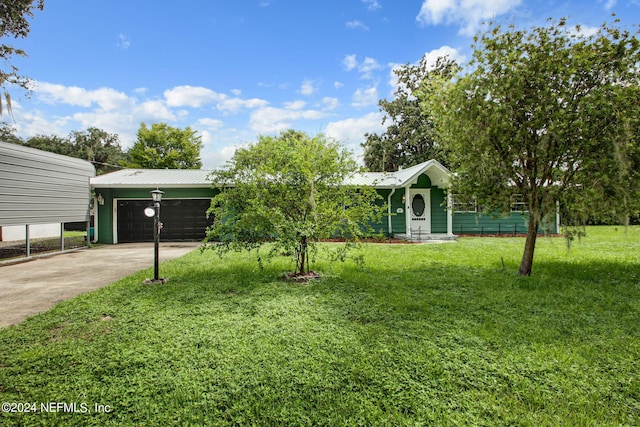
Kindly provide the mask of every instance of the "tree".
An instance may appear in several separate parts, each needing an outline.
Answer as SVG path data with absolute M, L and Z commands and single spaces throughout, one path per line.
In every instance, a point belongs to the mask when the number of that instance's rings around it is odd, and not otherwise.
M 170 126 L 164 123 L 155 123 L 149 128 L 143 122 L 137 134 L 137 140 L 128 153 L 131 159 L 126 165 L 133 168 L 170 169 L 200 169 L 202 165 L 200 154 L 202 147 L 201 137 L 189 127 L 182 129 Z
M 10 37 L 16 39 L 26 37 L 30 30 L 29 17 L 33 17 L 33 9 L 43 10 L 44 6 L 44 0 L 13 0 L 11 1 L 3 1 L 0 5 L 0 38 Z M 16 56 L 26 56 L 26 52 L 3 42 L 0 46 L 0 60 L 10 69 L 0 69 L 0 86 L 3 90 L 6 103 L 6 108 L 11 114 L 11 98 L 5 84 L 16 85 L 26 90 L 29 90 L 28 84 L 29 80 L 25 77 L 19 74 L 18 68 L 10 64 L 12 59 Z M 3 111 L 2 95 L 0 95 L 0 116 Z
M 18 143 L 33 148 L 64 155 L 89 161 L 95 166 L 98 175 L 114 171 L 123 167 L 122 165 L 127 157 L 120 146 L 119 139 L 117 134 L 109 134 L 105 131 L 94 127 L 92 127 L 84 131 L 72 131 L 67 138 L 60 137 L 55 135 L 39 135 L 29 138 L 25 141 L 18 140 L 8 141 Z
M 72 131 L 69 137 L 70 149 L 71 150 L 69 155 L 89 161 L 94 164 L 98 175 L 114 171 L 120 169 L 127 158 L 120 145 L 118 134 L 110 134 L 103 130 L 95 127 L 91 127 L 84 131 Z
M 5 122 L 0 122 L 0 141 L 10 143 L 18 144 L 23 146 L 23 140 L 15 134 L 16 129 Z
M 72 147 L 68 139 L 54 135 L 47 136 L 45 135 L 36 135 L 27 139 L 24 143 L 25 146 L 41 150 L 73 157 L 72 152 Z
M 570 212 L 582 212 L 615 205 L 615 212 L 628 214 L 638 207 L 640 177 L 638 173 L 639 83 L 640 43 L 635 35 L 605 23 L 595 35 L 584 35 L 579 27 L 568 29 L 564 18 L 557 22 L 549 21 L 549 26 L 533 28 L 526 32 L 511 26 L 505 32 L 500 25 L 491 25 L 486 32 L 476 37 L 473 56 L 468 73 L 449 80 L 435 78 L 425 82 L 420 95 L 427 111 L 433 112 L 438 136 L 452 153 L 452 167 L 455 172 L 450 190 L 464 197 L 474 197 L 486 212 L 508 212 L 511 197 L 517 192 L 528 210 L 528 229 L 519 275 L 531 275 L 537 234 L 543 215 L 555 214 L 557 200 Z
M 400 166 L 409 167 L 434 158 L 447 167 L 448 162 L 446 153 L 434 137 L 433 124 L 430 113 L 422 108 L 418 99 L 415 95 L 421 86 L 421 82 L 433 74 L 450 76 L 455 67 L 455 62 L 446 58 L 440 58 L 435 64 L 429 64 L 425 55 L 417 65 L 409 64 L 404 65 L 393 71 L 398 78 L 398 86 L 394 94 L 395 98 L 390 101 L 384 99 L 379 101 L 380 109 L 385 112 L 382 123 L 390 122 L 385 132 L 380 135 L 376 134 L 365 134 L 366 140 L 363 144 L 365 166 L 371 171 L 396 171 Z
M 260 136 L 258 142 L 246 148 L 237 150 L 226 168 L 212 173 L 214 187 L 220 189 L 220 193 L 213 198 L 209 212 L 214 218 L 213 223 L 208 230 L 207 240 L 215 243 L 212 247 L 223 253 L 233 250 L 258 249 L 265 243 L 272 242 L 269 255 L 279 254 L 283 252 L 292 254 L 296 264 L 294 276 L 306 276 L 310 271 L 310 251 L 315 251 L 317 242 L 323 239 L 339 237 L 354 241 L 367 234 L 373 221 L 379 221 L 383 210 L 376 203 L 379 197 L 373 188 L 361 188 L 345 184 L 346 179 L 360 170 L 350 153 L 335 142 L 327 139 L 322 135 L 311 137 L 304 133 L 288 129 L 277 137 Z M 340 247 L 340 254 L 344 255 L 349 246 Z

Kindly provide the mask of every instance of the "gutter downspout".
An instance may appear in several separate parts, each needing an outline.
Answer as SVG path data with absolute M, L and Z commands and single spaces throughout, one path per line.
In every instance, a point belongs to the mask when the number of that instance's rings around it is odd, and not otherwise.
M 97 197 L 93 197 L 93 204 L 94 210 L 93 208 L 94 220 L 94 227 L 93 243 L 97 243 L 98 239 L 98 222 L 99 213 L 98 215 L 99 209 L 99 202 Z M 90 229 L 90 224 L 89 227 Z
M 391 199 L 397 188 L 393 187 L 388 197 L 388 237 L 392 237 L 393 232 L 392 227 L 392 221 L 391 216 L 392 212 L 391 203 Z

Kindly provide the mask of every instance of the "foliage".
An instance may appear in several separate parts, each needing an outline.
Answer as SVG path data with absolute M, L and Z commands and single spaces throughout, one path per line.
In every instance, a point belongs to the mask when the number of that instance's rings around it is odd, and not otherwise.
M 123 151 L 117 134 L 110 134 L 103 130 L 93 127 L 91 127 L 85 131 L 72 131 L 69 138 L 72 146 L 72 156 L 89 161 L 94 164 L 98 175 L 114 171 L 122 167 L 122 163 L 126 162 L 127 156 Z
M 36 425 L 95 426 L 147 425 L 270 426 L 419 426 L 619 426 L 640 424 L 640 288 L 638 282 L 640 228 L 588 227 L 586 236 L 567 253 L 561 238 L 540 238 L 537 277 L 519 277 L 502 271 L 501 257 L 509 268 L 517 268 L 521 238 L 462 238 L 450 245 L 364 245 L 365 271 L 352 264 L 320 264 L 328 272 L 321 280 L 303 286 L 272 279 L 289 266 L 287 258 L 276 258 L 260 272 L 250 254 L 241 254 L 216 261 L 214 253 L 194 253 L 162 264 L 162 271 L 171 279 L 163 286 L 140 286 L 152 269 L 145 270 L 104 288 L 63 303 L 16 326 L 0 330 L 0 392 L 4 402 L 86 402 L 92 413 L 0 413 L 0 424 L 7 427 Z M 94 404 L 110 405 L 110 412 L 95 413 Z M 319 251 L 334 247 L 323 243 Z
M 452 191 L 464 197 L 474 197 L 486 212 L 509 212 L 511 197 L 516 193 L 521 196 L 529 212 L 529 229 L 519 273 L 526 276 L 531 273 L 537 230 L 544 214 L 551 215 L 556 212 L 556 201 L 560 201 L 566 211 L 581 215 L 585 212 L 608 208 L 614 213 L 628 215 L 638 209 L 640 176 L 640 147 L 638 143 L 640 43 L 634 34 L 605 23 L 595 35 L 585 35 L 580 28 L 569 29 L 563 19 L 528 31 L 494 25 L 476 39 L 473 57 L 466 74 L 452 79 L 433 78 L 424 82 L 420 96 L 427 111 L 433 112 L 438 135 L 451 153 L 452 168 L 456 173 L 452 181 Z
M 434 158 L 444 165 L 448 167 L 448 155 L 441 145 L 435 139 L 431 114 L 420 106 L 416 93 L 419 89 L 423 80 L 427 79 L 434 75 L 450 77 L 457 68 L 453 60 L 441 58 L 434 64 L 429 64 L 425 55 L 417 65 L 407 64 L 395 69 L 394 73 L 398 79 L 398 86 L 391 101 L 384 99 L 379 101 L 380 108 L 385 114 L 382 124 L 389 123 L 383 134 L 366 134 L 366 140 L 363 144 L 365 166 L 372 171 L 395 171 L 401 167 L 410 167 Z
M 10 143 L 19 144 L 23 144 L 22 139 L 15 134 L 16 130 L 14 127 L 3 121 L 0 121 L 0 141 Z
M 121 167 L 127 156 L 120 146 L 118 134 L 110 134 L 103 130 L 95 127 L 91 127 L 84 131 L 72 131 L 67 138 L 51 135 L 39 135 L 23 140 L 15 135 L 12 128 L 5 125 L 1 131 L 4 135 L 3 140 L 9 142 L 20 144 L 29 147 L 90 161 L 95 167 L 98 175 L 114 171 Z
M 137 134 L 137 140 L 128 153 L 131 159 L 127 166 L 132 168 L 169 169 L 200 169 L 202 165 L 200 157 L 202 146 L 201 136 L 197 135 L 197 132 L 189 127 L 182 129 L 170 126 L 165 123 L 153 123 L 149 129 L 143 122 Z
M 213 247 L 222 252 L 245 249 L 257 249 L 267 242 L 272 242 L 270 256 L 283 252 L 292 254 L 296 263 L 295 275 L 304 275 L 309 272 L 310 256 L 319 240 L 340 236 L 352 242 L 369 233 L 371 221 L 380 221 L 383 207 L 375 205 L 379 197 L 374 189 L 345 185 L 345 180 L 360 170 L 350 153 L 337 143 L 328 140 L 322 135 L 311 137 L 304 133 L 288 129 L 277 137 L 260 136 L 258 142 L 248 147 L 237 150 L 227 168 L 213 173 L 213 183 L 221 192 L 213 198 L 209 212 L 214 218 L 213 224 L 208 230 L 207 240 L 217 242 Z
M 44 0 L 12 0 L 10 1 L 3 1 L 0 5 L 0 39 L 11 38 L 15 39 L 27 37 L 30 30 L 30 24 L 28 18 L 33 17 L 33 13 L 34 9 L 44 10 Z M 6 108 L 11 114 L 11 97 L 5 85 L 16 85 L 27 90 L 29 81 L 26 77 L 20 75 L 17 67 L 11 64 L 12 59 L 16 56 L 26 56 L 26 52 L 3 42 L 0 45 L 0 59 L 3 65 L 10 68 L 0 69 L 0 86 L 3 90 L 6 103 Z M 0 116 L 3 112 L 2 94 L 0 95 Z

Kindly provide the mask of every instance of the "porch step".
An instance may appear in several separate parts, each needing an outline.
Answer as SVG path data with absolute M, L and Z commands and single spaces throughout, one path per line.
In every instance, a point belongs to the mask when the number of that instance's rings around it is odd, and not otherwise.
M 408 239 L 406 234 L 395 234 L 394 237 L 398 239 L 404 240 L 408 240 L 412 242 L 433 242 L 450 241 L 454 241 L 457 239 L 457 235 L 442 233 L 412 233 L 411 239 Z

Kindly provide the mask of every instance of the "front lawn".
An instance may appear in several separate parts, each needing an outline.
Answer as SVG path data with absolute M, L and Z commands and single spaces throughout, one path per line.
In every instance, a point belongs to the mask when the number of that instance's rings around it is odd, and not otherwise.
M 240 425 L 283 426 L 432 425 L 615 426 L 640 424 L 640 228 L 589 227 L 586 237 L 568 250 L 563 238 L 539 238 L 532 278 L 516 276 L 524 241 L 520 238 L 465 238 L 450 244 L 406 245 L 368 244 L 363 251 L 366 265 L 320 262 L 313 269 L 323 272 L 323 278 L 303 285 L 277 279 L 291 267 L 286 258 L 278 259 L 259 270 L 254 255 L 234 254 L 221 260 L 212 252 L 196 252 L 161 265 L 161 275 L 171 278 L 167 285 L 140 285 L 151 273 L 145 270 L 95 292 L 68 301 L 17 326 L 0 331 L 0 398 L 26 413 L 0 412 L 0 425 Z

